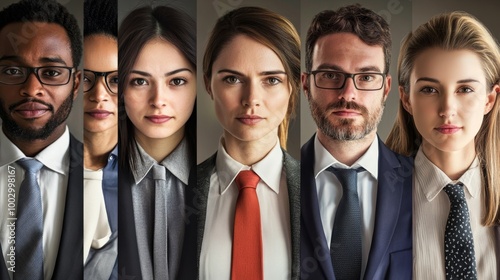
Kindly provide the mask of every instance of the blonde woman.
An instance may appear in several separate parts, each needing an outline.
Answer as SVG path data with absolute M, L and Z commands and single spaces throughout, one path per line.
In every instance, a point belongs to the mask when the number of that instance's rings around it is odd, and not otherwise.
M 500 88 L 498 84 L 500 75 L 500 52 L 497 44 L 487 29 L 471 15 L 461 12 L 453 12 L 436 16 L 407 36 L 403 43 L 399 57 L 399 87 L 401 103 L 397 120 L 387 141 L 389 147 L 399 153 L 415 156 L 414 190 L 413 201 L 414 279 L 498 279 L 498 258 L 493 247 L 500 245 L 494 233 L 500 222 L 500 192 L 498 188 L 500 160 L 498 148 L 500 144 L 499 103 L 497 96 Z

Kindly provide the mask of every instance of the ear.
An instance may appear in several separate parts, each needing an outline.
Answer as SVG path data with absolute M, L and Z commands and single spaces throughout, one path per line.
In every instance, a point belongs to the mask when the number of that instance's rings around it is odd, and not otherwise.
M 412 115 L 412 109 L 409 97 L 409 94 L 406 93 L 403 86 L 400 86 L 398 87 L 399 91 L 399 96 L 402 104 L 405 110 L 411 115 Z
M 309 95 L 309 82 L 308 77 L 309 79 L 309 74 L 308 74 L 304 72 L 302 73 L 301 74 L 301 82 L 303 92 L 307 98 Z
M 391 89 L 392 77 L 390 74 L 387 74 L 385 81 L 386 85 L 385 83 L 384 92 L 384 101 L 386 100 Z
M 497 97 L 500 91 L 500 86 L 497 84 L 495 84 L 492 89 L 488 94 L 487 92 L 487 97 L 484 111 L 484 115 L 488 114 L 492 109 L 495 103 Z
M 78 94 L 78 91 L 80 87 L 80 84 L 82 72 L 81 70 L 77 70 L 75 74 L 74 75 L 73 94 L 74 92 L 73 99 L 74 100 L 75 100 Z
M 204 82 L 206 90 L 212 100 L 213 100 L 213 95 L 211 87 L 210 79 L 206 76 L 204 76 Z

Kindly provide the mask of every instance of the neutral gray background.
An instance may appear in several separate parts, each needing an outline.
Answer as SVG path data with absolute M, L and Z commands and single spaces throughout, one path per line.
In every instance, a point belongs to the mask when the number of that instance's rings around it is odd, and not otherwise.
M 75 137 L 81 141 L 83 140 L 83 92 L 81 86 L 77 97 L 73 104 L 73 107 L 69 117 L 68 118 L 67 123 L 70 131 Z M 72 15 L 74 15 L 77 21 L 81 31 L 83 37 L 83 0 L 58 0 L 58 2 L 64 5 Z M 16 0 L 2 0 L 0 6 L 1 10 L 6 7 L 13 3 L 20 2 Z M 78 68 L 79 69 L 83 68 L 80 65 Z M 83 52 L 82 57 L 81 61 L 83 61 Z
M 198 163 L 207 158 L 215 152 L 218 146 L 218 142 L 222 133 L 222 129 L 215 115 L 214 104 L 207 93 L 203 82 L 202 63 L 204 51 L 209 36 L 218 18 L 226 12 L 238 7 L 249 6 L 260 6 L 276 12 L 288 18 L 294 25 L 300 34 L 300 2 L 296 0 L 214 0 L 216 1 L 198 0 L 197 36 L 198 62 L 198 82 L 197 111 L 197 159 Z M 288 152 L 295 158 L 299 158 L 300 150 L 300 127 L 299 125 L 300 113 L 297 105 L 296 118 L 290 124 L 287 148 Z

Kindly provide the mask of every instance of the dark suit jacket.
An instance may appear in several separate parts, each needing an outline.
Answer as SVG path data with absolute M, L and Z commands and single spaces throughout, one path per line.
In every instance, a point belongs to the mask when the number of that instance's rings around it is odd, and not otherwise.
M 397 154 L 391 151 L 379 140 L 379 162 L 378 186 L 374 229 L 370 251 L 364 279 L 412 279 L 412 175 L 413 163 L 412 159 Z M 325 279 L 335 279 L 329 248 L 330 240 L 326 240 L 323 229 L 318 204 L 318 200 L 313 168 L 315 163 L 314 152 L 314 136 L 301 148 L 301 203 L 302 207 L 301 222 L 301 278 L 314 280 Z
M 58 252 L 52 279 L 55 280 L 78 279 L 83 279 L 83 144 L 70 134 L 70 161 L 68 183 L 66 197 L 62 231 Z M 0 279 L 10 279 L 8 273 L 3 256 L 0 256 Z
M 204 233 L 208 195 L 210 184 L 210 178 L 214 171 L 216 159 L 216 153 L 214 155 L 202 163 L 197 168 L 197 172 L 191 172 L 189 182 L 189 187 L 186 193 L 186 227 L 179 279 L 185 280 L 192 279 L 198 279 L 201 248 Z M 300 163 L 285 152 L 284 153 L 284 166 L 286 173 L 286 177 L 289 196 L 292 250 L 292 264 L 291 279 L 299 279 L 300 261 L 300 204 L 300 180 L 299 175 Z

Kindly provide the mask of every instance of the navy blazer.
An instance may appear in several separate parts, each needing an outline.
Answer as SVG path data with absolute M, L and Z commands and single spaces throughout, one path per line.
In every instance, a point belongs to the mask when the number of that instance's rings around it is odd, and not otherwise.
M 413 160 L 390 151 L 379 138 L 379 161 L 378 188 L 376 202 L 376 208 L 374 229 L 371 246 L 364 279 L 395 279 L 399 280 L 412 278 L 412 180 Z M 301 207 L 302 211 L 301 218 L 301 279 L 319 280 L 324 279 L 336 279 L 334 273 L 329 247 L 330 240 L 326 240 L 321 220 L 314 174 L 314 135 L 301 149 Z
M 205 227 L 206 213 L 210 183 L 210 178 L 214 171 L 216 159 L 216 154 L 197 166 L 196 173 L 193 168 L 189 179 L 189 187 L 186 192 L 186 214 L 185 218 L 186 226 L 184 242 L 179 275 L 178 279 L 187 280 L 193 280 L 198 279 L 201 249 Z M 299 280 L 300 260 L 299 246 L 300 240 L 300 181 L 299 177 L 300 163 L 284 151 L 284 168 L 286 173 L 286 177 L 289 196 L 290 220 L 291 224 L 292 268 L 291 275 L 287 278 L 295 280 Z
M 83 279 L 83 144 L 70 134 L 70 160 L 69 173 L 62 230 L 58 252 L 52 279 L 55 280 L 78 279 Z M 10 279 L 4 259 L 2 254 L 0 257 L 0 279 Z

